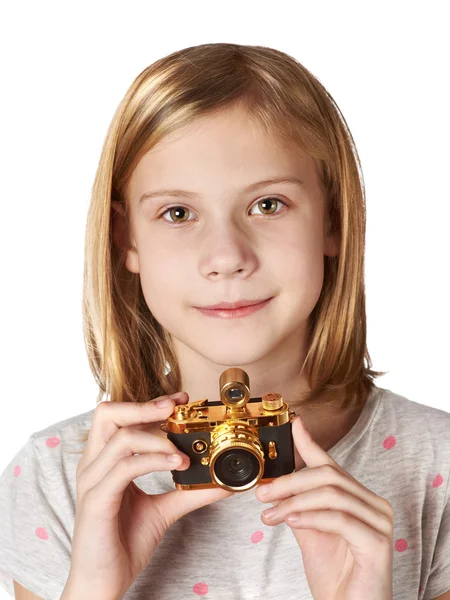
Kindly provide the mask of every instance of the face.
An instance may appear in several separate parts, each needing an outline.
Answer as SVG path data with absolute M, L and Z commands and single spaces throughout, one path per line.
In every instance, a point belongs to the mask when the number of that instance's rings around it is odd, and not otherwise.
M 131 217 L 130 246 L 126 251 L 126 266 L 129 271 L 139 274 L 144 297 L 155 318 L 170 333 L 179 362 L 185 391 L 205 397 L 209 386 L 217 398 L 218 378 L 223 370 L 231 366 L 243 368 L 249 374 L 253 395 L 268 392 L 267 386 L 290 381 L 299 370 L 305 355 L 304 344 L 309 316 L 317 303 L 323 284 L 324 254 L 337 254 L 336 240 L 326 237 L 325 202 L 312 159 L 293 145 L 280 145 L 253 123 L 242 109 L 234 108 L 196 121 L 169 135 L 142 158 L 132 175 L 125 193 Z M 226 319 L 208 317 L 197 309 L 224 301 L 267 299 L 272 300 L 262 309 L 242 318 Z M 159 195 L 140 201 L 142 195 L 161 188 L 182 189 L 196 194 L 188 197 Z M 277 177 L 297 177 L 303 184 L 288 182 L 267 184 L 245 191 L 249 186 L 263 180 Z M 123 247 L 120 235 L 116 230 L 114 241 Z

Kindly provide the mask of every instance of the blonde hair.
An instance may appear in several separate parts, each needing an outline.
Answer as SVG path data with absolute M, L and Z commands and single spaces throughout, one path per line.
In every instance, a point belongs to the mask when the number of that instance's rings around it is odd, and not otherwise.
M 367 348 L 364 273 L 365 229 L 365 191 L 358 153 L 346 122 L 334 100 L 317 78 L 292 56 L 273 48 L 229 43 L 209 43 L 181 49 L 152 63 L 136 77 L 116 110 L 105 139 L 93 186 L 86 227 L 83 296 L 84 337 L 90 366 L 99 387 L 96 403 L 106 400 L 114 402 L 144 402 L 159 396 L 181 391 L 181 375 L 168 333 L 154 318 L 144 299 L 138 275 L 125 268 L 123 251 L 113 244 L 112 229 L 113 213 L 111 201 L 121 202 L 129 225 L 129 212 L 124 193 L 132 172 L 144 154 L 168 134 L 204 115 L 235 106 L 241 106 L 275 139 L 293 141 L 314 160 L 325 196 L 329 233 L 339 235 L 339 252 L 337 256 L 324 256 L 324 282 L 320 297 L 310 317 L 307 342 L 308 352 L 304 363 L 311 390 L 302 397 L 302 406 L 326 402 L 342 409 L 361 407 L 375 384 L 373 379 L 386 373 L 371 371 L 371 361 Z M 86 431 L 80 441 L 86 442 L 88 435 Z

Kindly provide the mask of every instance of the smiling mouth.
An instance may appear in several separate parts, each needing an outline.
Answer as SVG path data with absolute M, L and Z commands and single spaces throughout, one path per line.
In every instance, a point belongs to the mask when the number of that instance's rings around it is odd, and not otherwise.
M 223 318 L 227 319 L 232 318 L 238 318 L 247 316 L 252 314 L 262 309 L 268 305 L 273 298 L 273 297 L 263 301 L 256 304 L 244 306 L 238 308 L 230 309 L 224 308 L 214 309 L 195 307 L 199 311 L 207 316 Z

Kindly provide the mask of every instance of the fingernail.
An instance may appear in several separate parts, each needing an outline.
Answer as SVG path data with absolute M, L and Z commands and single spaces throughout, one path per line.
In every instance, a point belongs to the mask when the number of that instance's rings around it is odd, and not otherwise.
M 174 400 L 181 398 L 185 393 L 184 391 L 182 391 L 172 394 L 170 394 L 169 397 Z
M 262 496 L 264 496 L 268 494 L 272 487 L 272 484 L 265 484 L 263 485 L 258 487 L 258 494 Z
M 165 407 L 165 406 L 169 405 L 170 402 L 171 404 L 171 400 L 170 398 L 167 398 L 160 400 L 156 402 L 156 406 L 159 408 Z
M 182 461 L 182 457 L 180 455 L 176 454 L 172 454 L 167 457 L 167 460 L 174 463 L 178 463 Z
M 273 507 L 264 511 L 263 510 L 262 516 L 263 514 L 264 518 L 270 519 L 276 512 L 277 509 Z
M 294 522 L 298 520 L 299 518 L 299 514 L 291 514 L 287 516 L 286 517 L 286 521 L 290 522 Z

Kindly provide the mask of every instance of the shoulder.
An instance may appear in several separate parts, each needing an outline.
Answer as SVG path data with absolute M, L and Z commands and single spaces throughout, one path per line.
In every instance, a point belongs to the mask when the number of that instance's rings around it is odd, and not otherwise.
M 413 400 L 388 389 L 380 388 L 380 399 L 377 412 L 377 416 L 378 426 L 384 425 L 394 430 L 407 431 L 417 434 L 420 437 L 425 437 L 442 438 L 450 442 L 450 412 L 427 404 L 425 398 L 423 403 L 417 400 Z
M 79 414 L 55 423 L 51 424 L 40 430 L 36 431 L 31 434 L 27 443 L 29 453 L 34 459 L 44 463 L 56 459 L 62 458 L 66 461 L 71 457 L 81 457 L 84 446 L 80 441 L 84 433 L 89 432 L 94 412 L 94 410 Z
M 77 440 L 90 425 L 93 410 L 50 425 L 39 431 L 35 431 L 11 458 L 9 463 L 0 475 L 0 545 L 2 557 L 3 585 L 10 594 L 14 596 L 13 581 L 20 581 L 25 588 L 43 597 L 60 597 L 70 568 L 71 552 L 71 538 L 75 516 L 76 494 L 76 470 L 81 454 L 73 452 L 84 447 Z
M 54 432 L 64 433 L 70 435 L 76 431 L 80 431 L 90 426 L 95 409 L 79 414 L 51 424 L 40 430 L 33 432 L 30 437 L 30 440 L 36 441 L 40 439 L 44 439 L 50 437 Z
M 373 419 L 372 437 L 375 440 L 387 472 L 396 472 L 403 482 L 409 481 L 410 491 L 419 480 L 424 490 L 435 491 L 440 490 L 439 505 L 442 510 L 450 492 L 450 413 L 445 410 L 411 399 L 387 389 L 381 389 L 379 403 Z
M 395 508 L 403 507 L 407 513 L 411 508 L 411 502 L 437 518 L 442 514 L 450 493 L 450 413 L 440 408 L 434 407 L 390 390 L 376 386 L 369 398 L 369 402 L 361 419 L 361 424 L 352 440 L 353 444 L 342 465 L 365 485 L 376 493 L 388 499 Z
M 65 508 L 72 506 L 76 496 L 75 490 L 76 469 L 85 445 L 80 441 L 84 432 L 89 429 L 94 411 L 92 410 L 52 424 L 38 431 L 33 432 L 22 446 L 16 450 L 0 477 L 0 499 L 4 505 L 9 503 L 12 508 L 20 499 L 20 506 L 26 511 L 37 506 L 59 506 L 59 502 L 65 495 Z

